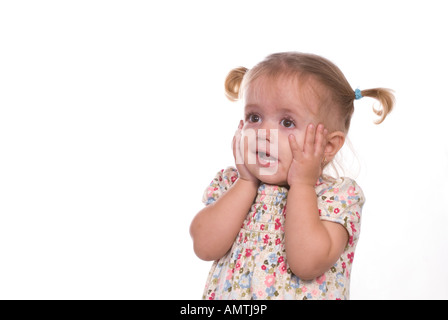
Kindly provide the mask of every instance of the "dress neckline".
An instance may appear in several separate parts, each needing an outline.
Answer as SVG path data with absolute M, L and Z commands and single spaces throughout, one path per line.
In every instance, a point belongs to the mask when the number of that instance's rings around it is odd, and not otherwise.
M 269 184 L 261 182 L 258 188 L 258 193 L 261 194 L 271 195 L 280 193 L 284 193 L 287 194 L 289 190 L 289 186 L 282 186 Z M 315 188 L 318 188 L 325 184 L 324 178 L 320 177 L 319 177 L 315 185 Z

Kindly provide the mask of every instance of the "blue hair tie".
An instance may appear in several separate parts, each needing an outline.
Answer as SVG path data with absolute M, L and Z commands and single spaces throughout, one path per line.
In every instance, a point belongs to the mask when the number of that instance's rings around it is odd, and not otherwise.
M 362 95 L 361 92 L 361 90 L 360 89 L 356 89 L 355 92 L 355 99 L 358 100 L 364 97 Z

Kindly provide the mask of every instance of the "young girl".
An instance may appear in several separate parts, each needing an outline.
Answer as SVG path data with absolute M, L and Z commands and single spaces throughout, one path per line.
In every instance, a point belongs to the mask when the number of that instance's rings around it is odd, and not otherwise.
M 380 101 L 383 110 L 374 110 L 380 117 L 376 123 L 381 123 L 393 107 L 394 97 L 389 89 L 353 90 L 339 68 L 326 59 L 316 55 L 291 52 L 271 55 L 252 69 L 238 68 L 231 71 L 226 79 L 226 93 L 229 100 L 243 100 L 245 114 L 234 137 L 233 149 L 236 165 L 220 171 L 206 190 L 203 199 L 206 206 L 194 217 L 190 229 L 196 255 L 203 260 L 214 260 L 203 295 L 203 299 L 348 299 L 351 269 L 360 230 L 361 210 L 365 200 L 361 188 L 351 178 L 333 178 L 323 173 L 324 168 L 329 165 L 344 144 L 354 109 L 354 100 L 369 96 Z

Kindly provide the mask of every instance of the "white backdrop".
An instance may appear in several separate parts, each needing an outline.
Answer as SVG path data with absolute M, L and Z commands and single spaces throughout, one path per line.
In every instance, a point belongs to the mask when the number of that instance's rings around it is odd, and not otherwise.
M 381 126 L 373 125 L 372 100 L 364 99 L 356 103 L 350 138 L 360 166 L 355 176 L 368 198 L 363 213 L 362 231 L 353 268 L 351 299 L 448 299 L 448 236 L 447 219 L 448 144 L 446 140 L 448 49 L 445 39 L 448 26 L 445 1 L 343 1 L 182 1 L 0 1 L 0 299 L 199 299 L 211 264 L 195 257 L 189 235 L 189 224 L 201 205 L 202 192 L 217 171 L 233 164 L 230 143 L 242 114 L 242 106 L 226 101 L 223 92 L 223 81 L 229 69 L 240 65 L 251 67 L 270 53 L 293 50 L 320 54 L 335 62 L 343 71 L 354 88 L 388 87 L 396 90 L 397 106 Z

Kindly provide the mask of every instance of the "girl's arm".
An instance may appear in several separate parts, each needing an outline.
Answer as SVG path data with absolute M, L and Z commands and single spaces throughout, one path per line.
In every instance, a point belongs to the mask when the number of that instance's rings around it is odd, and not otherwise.
M 294 158 L 288 174 L 288 182 L 290 189 L 288 194 L 285 227 L 285 246 L 288 263 L 293 273 L 303 280 L 311 280 L 321 275 L 335 263 L 342 253 L 348 241 L 348 234 L 344 227 L 337 223 L 320 220 L 315 190 L 314 186 L 321 172 L 321 164 L 326 143 L 325 137 L 327 133 L 322 124 L 315 129 L 311 124 L 307 129 L 303 151 L 299 149 L 294 136 L 290 136 L 290 145 Z
M 193 239 L 194 249 L 197 256 L 204 260 L 217 260 L 224 256 L 231 247 L 248 213 L 257 193 L 259 182 L 249 171 L 241 161 L 243 159 L 247 159 L 248 151 L 248 144 L 247 137 L 242 149 L 241 146 L 243 121 L 241 120 L 232 142 L 233 152 L 239 177 L 229 190 L 222 195 L 216 202 L 204 208 L 195 216 L 190 227 L 190 233 Z
M 208 261 L 213 260 L 217 260 L 224 256 L 231 247 L 241 228 L 241 226 L 249 211 L 257 192 L 258 185 L 250 181 L 239 178 L 228 191 L 223 194 L 216 202 L 204 208 L 195 216 L 190 227 L 190 233 L 193 239 L 195 253 L 200 258 Z
M 316 195 L 314 187 L 308 186 L 292 186 L 288 194 L 287 207 L 287 218 L 285 224 L 285 241 L 286 253 L 290 267 L 293 273 L 303 280 L 311 280 L 321 275 L 328 270 L 335 263 L 342 253 L 348 241 L 348 234 L 346 230 L 342 225 L 338 223 L 320 220 L 318 211 Z

